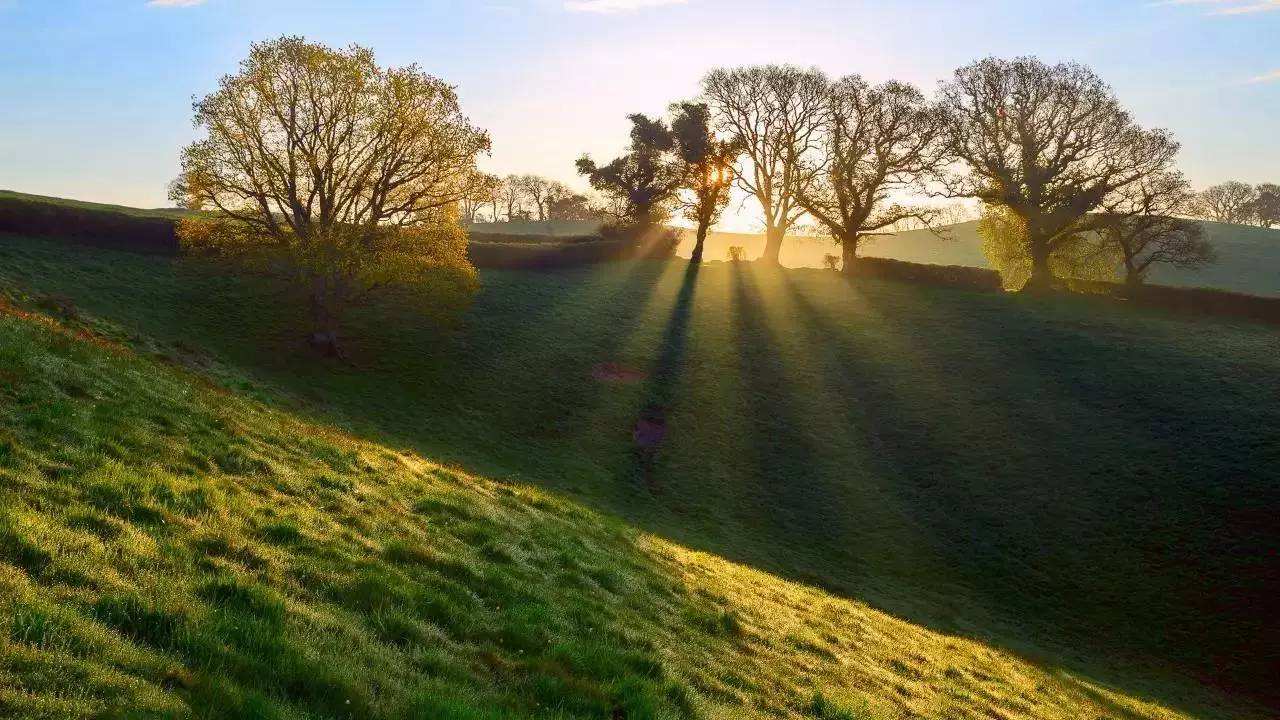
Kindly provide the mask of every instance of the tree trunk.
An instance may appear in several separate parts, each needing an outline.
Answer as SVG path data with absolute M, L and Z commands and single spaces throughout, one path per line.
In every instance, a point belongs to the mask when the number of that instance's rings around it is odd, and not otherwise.
M 1023 292 L 1045 292 L 1050 291 L 1054 288 L 1055 282 L 1049 262 L 1051 251 L 1048 243 L 1032 243 L 1030 250 L 1032 264 L 1031 275 L 1022 289 Z
M 341 357 L 342 353 L 338 340 L 337 321 L 333 306 L 335 302 L 331 288 L 324 278 L 313 279 L 310 303 L 312 331 L 308 337 L 308 343 L 316 351 L 325 357 Z
M 1145 281 L 1145 268 L 1139 268 L 1126 258 L 1125 277 L 1123 292 L 1124 297 L 1135 297 L 1141 290 Z
M 858 267 L 858 259 L 857 252 L 860 238 L 856 236 L 841 238 L 842 260 L 842 273 L 848 276 L 856 274 Z
M 693 264 L 701 264 L 703 261 L 705 241 L 708 233 L 708 224 L 702 221 L 697 228 L 697 236 L 695 245 L 691 254 L 690 262 Z
M 771 226 L 766 228 L 766 239 L 764 251 L 760 259 L 766 264 L 775 265 L 780 265 L 780 253 L 785 233 L 784 228 Z

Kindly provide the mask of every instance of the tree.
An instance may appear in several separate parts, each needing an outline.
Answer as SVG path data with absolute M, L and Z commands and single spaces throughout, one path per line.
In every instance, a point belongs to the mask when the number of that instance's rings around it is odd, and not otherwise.
M 976 228 L 982 243 L 981 248 L 991 267 L 999 273 L 1005 290 L 1018 290 L 1026 287 L 1033 271 L 1030 255 L 1027 253 L 1024 226 L 1021 220 L 1003 206 L 984 205 Z M 1054 277 L 1093 281 L 1112 282 L 1121 263 L 1120 253 L 1114 245 L 1100 242 L 1095 231 L 1080 231 L 1060 238 L 1054 245 L 1048 260 L 1049 269 Z
M 519 176 L 516 180 L 517 191 L 525 198 L 531 201 L 537 212 L 537 221 L 546 222 L 549 218 L 551 204 L 556 198 L 569 193 L 568 189 L 562 184 L 544 177 L 532 174 Z
M 801 159 L 796 194 L 797 203 L 841 245 L 844 273 L 855 273 L 860 242 L 911 217 L 926 224 L 938 213 L 931 209 L 913 208 L 890 202 L 891 195 L 917 181 L 922 174 L 934 170 L 939 161 L 939 114 L 928 105 L 921 91 L 909 85 L 892 81 L 874 87 L 855 74 L 833 84 L 828 92 L 816 149 Z
M 736 161 L 741 153 L 741 146 L 732 139 L 719 139 L 712 126 L 710 110 L 706 104 L 685 102 L 673 105 L 674 118 L 671 125 L 676 155 L 681 166 L 682 189 L 688 192 L 681 204 L 686 219 L 696 224 L 696 241 L 691 257 L 691 263 L 702 263 L 708 229 L 718 221 L 728 203 Z
M 498 188 L 501 181 L 496 177 L 480 173 L 461 201 L 461 211 L 464 222 L 469 225 L 475 224 L 480 209 L 487 205 L 495 205 L 495 221 L 496 219 L 496 200 Z
M 1255 189 L 1256 195 L 1253 205 L 1253 217 L 1259 225 L 1265 228 L 1270 228 L 1280 224 L 1280 185 L 1267 183 L 1258 185 Z
M 549 218 L 554 221 L 592 221 L 605 222 L 608 218 L 607 212 L 597 206 L 591 198 L 581 193 L 569 192 L 569 193 L 552 199 L 549 210 Z
M 1213 248 L 1204 238 L 1204 228 L 1200 222 L 1182 218 L 1195 200 L 1195 195 L 1180 172 L 1161 172 L 1147 177 L 1120 190 L 1106 201 L 1096 220 L 1099 241 L 1120 251 L 1127 286 L 1134 289 L 1143 283 L 1151 267 L 1157 264 L 1167 264 L 1186 269 L 1198 268 L 1214 260 Z
M 739 187 L 760 202 L 766 232 L 766 243 L 762 260 L 777 265 L 785 234 L 804 212 L 795 195 L 800 158 L 815 148 L 828 82 L 822 71 L 785 65 L 766 65 L 713 70 L 702 80 L 704 95 L 715 114 L 719 128 L 740 143 L 751 168 L 736 175 Z
M 1252 218 L 1255 208 L 1254 204 L 1258 197 L 1257 191 L 1250 185 L 1235 181 L 1230 181 L 1205 189 L 1199 196 L 1197 205 L 1200 216 L 1213 221 L 1230 224 L 1248 224 Z
M 357 46 L 337 50 L 296 37 L 255 44 L 237 74 L 222 78 L 217 91 L 194 103 L 195 124 L 207 134 L 183 150 L 181 178 L 174 186 L 184 206 L 212 211 L 213 219 L 195 219 L 184 225 L 182 238 L 188 247 L 266 261 L 270 267 L 285 268 L 310 299 L 312 344 L 328 353 L 339 353 L 338 330 L 345 309 L 382 288 L 420 285 L 442 266 L 473 272 L 466 260 L 466 237 L 458 223 L 457 207 L 477 183 L 476 158 L 490 148 L 489 136 L 462 115 L 454 88 L 414 66 L 380 69 L 371 51 Z
M 630 146 L 625 154 L 602 166 L 585 155 L 576 162 L 579 173 L 587 177 L 593 188 L 619 201 L 626 222 L 642 233 L 666 221 L 670 215 L 670 204 L 682 182 L 681 167 L 670 157 L 676 143 L 672 133 L 662 120 L 650 118 L 642 114 L 634 114 L 628 117 L 632 123 Z
M 952 159 L 967 168 L 967 174 L 943 173 L 940 178 L 946 195 L 953 197 L 973 197 L 1000 211 L 1009 232 L 1014 233 L 1031 266 L 1025 289 L 1047 289 L 1055 283 L 1050 261 L 1060 245 L 1071 242 L 1089 229 L 1089 214 L 1114 192 L 1168 166 L 1179 147 L 1166 131 L 1141 129 L 1121 106 L 1110 88 L 1088 68 L 1074 63 L 1048 65 L 1032 57 L 1007 60 L 989 58 L 961 68 L 939 89 L 944 131 Z
M 519 177 L 515 175 L 507 175 L 501 182 L 497 189 L 497 198 L 504 205 L 506 222 L 513 222 L 524 214 L 522 202 L 523 196 Z

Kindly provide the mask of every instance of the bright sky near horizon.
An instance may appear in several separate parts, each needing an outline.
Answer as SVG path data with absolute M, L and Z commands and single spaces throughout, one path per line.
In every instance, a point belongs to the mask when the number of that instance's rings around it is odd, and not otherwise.
M 1198 186 L 1233 179 L 1280 182 L 1280 0 L 1083 0 L 1055 2 L 1004 0 L 472 0 L 0 0 L 0 188 L 136 206 L 163 206 L 166 183 L 176 174 L 178 151 L 192 139 L 190 100 L 213 89 L 219 76 L 233 72 L 252 41 L 293 33 L 333 45 L 357 43 L 374 48 L 382 64 L 416 64 L 458 86 L 466 113 L 494 136 L 494 152 L 484 166 L 494 172 L 537 172 L 579 185 L 571 163 L 583 152 L 610 158 L 625 144 L 629 112 L 659 113 L 672 101 L 694 96 L 704 72 L 713 66 L 776 61 L 819 66 L 834 76 L 855 72 L 875 81 L 896 77 L 930 90 L 956 67 L 983 56 L 1037 55 L 1047 60 L 1078 60 L 1100 72 L 1143 125 L 1171 128 L 1184 145 L 1180 165 Z

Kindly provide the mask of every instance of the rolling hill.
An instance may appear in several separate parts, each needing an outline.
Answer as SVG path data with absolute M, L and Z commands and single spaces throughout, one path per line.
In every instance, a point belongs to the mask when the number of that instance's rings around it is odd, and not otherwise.
M 146 217 L 178 219 L 190 215 L 190 211 L 177 208 L 169 208 L 147 209 L 76 200 L 57 197 L 35 195 L 0 189 L 0 201 L 9 200 L 59 205 L 84 210 L 119 213 L 137 217 Z
M 624 263 L 551 272 L 485 272 L 482 293 L 458 326 L 444 329 L 391 300 L 352 317 L 349 364 L 325 364 L 305 354 L 282 289 L 256 279 L 233 279 L 173 260 L 8 236 L 0 240 L 0 284 L 10 298 L 0 319 L 0 597 L 11 623 L 0 651 L 0 709 L 15 717 L 98 717 L 108 707 L 165 717 L 718 718 L 742 717 L 1263 718 L 1280 703 L 1270 679 L 1278 636 L 1265 608 L 1280 586 L 1267 552 L 1277 545 L 1280 398 L 1263 390 L 1280 369 L 1273 327 L 1164 314 L 1083 297 L 1027 298 L 728 264 Z M 636 456 L 631 431 L 644 413 L 664 416 L 668 434 L 651 464 Z

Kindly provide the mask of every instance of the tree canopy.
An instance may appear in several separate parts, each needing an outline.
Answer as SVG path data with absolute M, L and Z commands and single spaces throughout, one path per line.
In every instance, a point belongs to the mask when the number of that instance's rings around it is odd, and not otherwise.
M 1161 172 L 1149 176 L 1118 191 L 1105 202 L 1096 222 L 1099 240 L 1119 251 L 1127 284 L 1134 286 L 1142 284 L 1153 265 L 1167 264 L 1186 269 L 1198 268 L 1214 260 L 1214 251 L 1204 236 L 1203 224 L 1185 217 L 1195 201 L 1195 196 L 1185 178 L 1179 172 Z
M 795 194 L 798 204 L 842 245 L 844 271 L 853 273 L 859 245 L 868 235 L 889 228 L 909 218 L 929 220 L 929 211 L 892 202 L 892 194 L 916 183 L 924 173 L 934 170 L 940 159 L 940 117 L 917 88 L 893 80 L 874 87 L 855 74 L 830 85 L 822 114 L 817 147 L 801 157 Z
M 682 196 L 681 205 L 685 219 L 696 224 L 696 239 L 690 262 L 697 263 L 702 261 L 705 242 L 709 228 L 719 220 L 729 200 L 737 159 L 741 153 L 741 143 L 735 138 L 719 138 L 714 128 L 709 107 L 703 103 L 683 102 L 671 106 L 675 114 L 671 124 L 676 158 L 680 166 Z
M 1051 65 L 1026 57 L 1009 60 L 988 58 L 963 67 L 940 88 L 943 128 L 952 158 L 964 171 L 944 173 L 940 179 L 946 195 L 976 198 L 999 211 L 1006 232 L 1015 233 L 1031 264 L 1028 288 L 1048 288 L 1055 278 L 1049 261 L 1061 245 L 1072 242 L 1089 229 L 1090 215 L 1114 192 L 1170 166 L 1179 147 L 1167 131 L 1142 129 L 1121 106 L 1109 86 L 1088 68 L 1074 63 Z
M 714 69 L 703 78 L 703 95 L 714 112 L 718 127 L 742 147 L 748 166 L 736 176 L 738 186 L 759 202 L 766 232 L 766 243 L 763 260 L 777 265 L 785 233 L 805 214 L 795 195 L 801 158 L 817 147 L 820 123 L 828 88 L 828 77 L 817 68 L 805 69 L 787 64 Z
M 675 138 L 664 121 L 641 114 L 629 115 L 632 126 L 629 146 L 626 153 L 604 165 L 598 165 L 590 156 L 584 156 L 577 161 L 578 172 L 587 178 L 594 189 L 618 200 L 625 218 L 637 228 L 649 228 L 665 222 L 671 215 L 673 200 L 682 180 L 680 169 L 669 156 L 675 147 Z
M 306 290 L 312 308 L 312 343 L 336 353 L 338 323 L 346 307 L 382 287 L 420 283 L 433 268 L 450 267 L 469 274 L 464 234 L 458 223 L 458 205 L 486 180 L 476 170 L 476 158 L 490 149 L 489 137 L 462 114 L 454 88 L 414 66 L 381 69 L 370 50 L 357 46 L 337 50 L 296 36 L 254 44 L 238 73 L 222 78 L 218 90 L 194 103 L 195 123 L 206 135 L 184 149 L 176 199 L 188 207 L 212 211 L 215 220 L 194 219 L 183 230 L 183 239 L 189 248 L 213 248 L 224 254 L 270 257 L 273 267 L 285 266 Z

